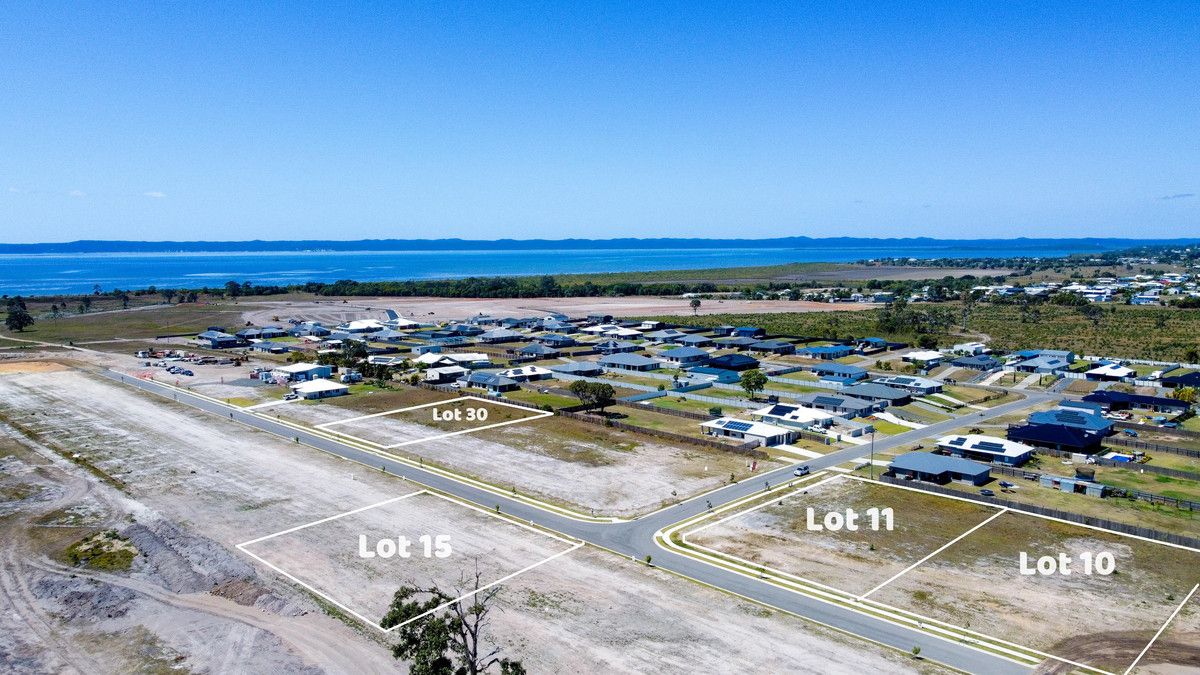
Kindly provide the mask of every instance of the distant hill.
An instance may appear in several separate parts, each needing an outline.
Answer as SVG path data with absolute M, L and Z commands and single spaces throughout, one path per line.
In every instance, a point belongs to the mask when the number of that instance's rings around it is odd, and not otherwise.
M 702 238 L 534 239 L 467 240 L 461 239 L 371 239 L 344 241 L 335 240 L 251 241 L 155 241 L 85 240 L 58 243 L 0 244 L 0 254 L 140 253 L 205 252 L 221 253 L 236 252 L 366 251 L 529 250 L 563 249 L 568 250 L 649 248 L 660 249 L 769 248 L 774 249 L 795 247 L 811 249 L 815 244 L 842 247 L 856 246 L 863 248 L 863 257 L 885 256 L 898 245 L 935 251 L 940 248 L 970 249 L 979 251 L 980 257 L 987 257 L 998 243 L 1030 242 L 1030 255 L 1036 255 L 1039 247 L 1059 247 L 1067 245 L 1080 253 L 1108 251 L 1136 247 L 1196 243 L 1197 239 L 1164 239 L 1072 238 L 1040 239 L 1020 238 L 1004 239 L 862 238 L 843 237 L 833 238 L 787 237 L 768 239 L 706 239 Z

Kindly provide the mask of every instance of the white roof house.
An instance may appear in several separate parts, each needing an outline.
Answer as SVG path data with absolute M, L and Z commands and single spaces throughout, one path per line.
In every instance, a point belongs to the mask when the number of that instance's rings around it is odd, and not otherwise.
M 1097 377 L 1117 379 L 1122 379 L 1132 376 L 1137 372 L 1133 369 L 1117 363 L 1107 363 L 1086 371 L 1085 375 L 1091 377 Z
M 538 380 L 553 377 L 554 373 L 548 369 L 538 366 L 524 366 L 501 371 L 497 374 L 520 382 L 523 381 Z
M 369 332 L 381 330 L 386 327 L 380 321 L 373 319 L 363 319 L 359 320 L 353 320 L 338 326 L 339 329 L 349 332 Z
M 824 410 L 795 405 L 773 404 L 750 413 L 751 418 L 758 421 L 797 427 L 822 426 L 829 426 L 837 416 Z
M 344 395 L 348 393 L 348 385 L 323 379 L 315 379 L 291 385 L 292 391 L 305 399 L 313 399 Z
M 771 446 L 792 443 L 799 433 L 793 429 L 760 422 L 748 421 L 730 417 L 721 418 L 701 423 L 703 432 L 709 435 L 729 437 L 749 441 L 757 441 L 760 446 Z
M 916 350 L 903 355 L 902 358 L 904 361 L 915 362 L 933 362 L 942 360 L 944 356 L 941 352 L 933 350 Z
M 948 453 L 965 458 L 1014 465 L 1022 464 L 1032 456 L 1035 449 L 1025 444 L 997 437 L 977 434 L 955 434 L 937 438 L 937 446 Z
M 488 355 L 483 353 L 450 353 L 426 352 L 413 359 L 414 363 L 427 366 L 438 365 L 460 365 L 478 363 L 485 363 L 489 361 Z

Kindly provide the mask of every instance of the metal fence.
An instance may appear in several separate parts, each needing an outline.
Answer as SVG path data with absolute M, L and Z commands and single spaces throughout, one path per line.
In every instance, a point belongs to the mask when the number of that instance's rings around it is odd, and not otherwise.
M 1189 457 L 1196 457 L 1200 458 L 1200 450 L 1167 445 L 1144 441 L 1132 438 L 1125 438 L 1117 436 L 1113 436 L 1105 440 L 1106 444 L 1129 448 L 1174 454 Z

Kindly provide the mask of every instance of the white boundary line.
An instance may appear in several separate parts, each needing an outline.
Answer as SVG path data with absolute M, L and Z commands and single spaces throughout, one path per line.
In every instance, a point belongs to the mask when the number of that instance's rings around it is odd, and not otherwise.
M 485 403 L 491 403 L 534 413 L 544 413 L 548 411 L 532 409 L 496 400 L 485 399 L 475 396 L 462 396 L 454 398 L 422 404 L 371 414 L 314 425 L 314 428 L 325 429 L 332 426 L 347 424 L 369 419 L 391 415 L 434 406 L 452 404 L 467 400 L 473 400 Z
M 586 542 L 569 540 L 557 534 L 541 530 L 512 519 L 492 513 L 475 505 L 460 501 L 429 490 L 421 490 L 298 526 L 235 545 L 239 550 L 368 625 L 384 633 L 388 633 L 506 581 L 583 547 Z M 440 498 L 455 505 L 465 507 L 560 542 L 570 544 L 569 548 L 478 588 L 457 598 L 450 600 L 390 628 L 384 630 L 378 622 L 372 620 L 271 562 L 250 551 L 246 547 L 280 536 L 352 515 L 422 494 Z
M 1078 526 L 1110 534 L 1123 536 L 1193 552 L 1200 552 L 1192 548 L 1073 522 L 1048 516 L 1021 511 L 985 502 L 952 495 L 945 495 L 916 488 L 869 480 L 860 476 L 841 474 L 804 486 L 778 498 L 784 499 L 792 496 L 801 489 L 817 486 L 835 478 L 847 478 L 865 483 L 898 488 L 936 497 L 943 497 L 1000 510 L 978 525 L 904 571 L 863 595 L 856 598 L 843 590 L 772 568 L 764 568 L 777 577 L 794 580 L 815 589 L 824 589 L 838 595 L 846 596 L 845 600 L 872 605 L 885 611 L 898 611 L 931 624 L 940 624 L 984 639 L 993 643 L 1004 644 L 1038 654 L 1044 657 L 1096 672 L 1112 675 L 1100 668 L 1071 660 L 1018 644 L 924 616 L 911 611 L 866 599 L 870 594 L 923 563 L 952 544 L 972 533 L 1005 513 L 1033 516 L 1065 524 Z M 750 509 L 738 511 L 715 522 L 703 525 L 680 534 L 684 543 L 701 551 L 700 556 L 713 559 L 708 564 L 730 565 L 720 559 L 737 561 L 733 565 L 746 569 L 763 568 L 761 566 L 733 555 L 697 544 L 688 540 L 688 536 L 719 523 L 738 517 L 777 502 L 774 498 Z M 783 584 L 783 589 L 826 602 L 831 601 Z M 659 532 L 668 544 L 667 550 L 675 550 L 674 545 L 670 544 L 669 535 L 675 531 L 676 525 Z M 1186 600 L 1176 610 L 1160 630 L 1160 634 L 1186 604 Z M 1189 594 L 1189 599 L 1200 587 L 1199 583 Z M 674 552 L 688 555 L 686 548 Z M 1143 652 L 1148 651 L 1154 640 Z M 739 571 L 746 577 L 751 575 Z M 1129 675 L 1128 669 L 1123 675 Z
M 1150 641 L 1124 673 L 1124 675 L 1129 675 L 1169 625 L 1183 608 L 1190 600 L 1200 586 L 1200 584 L 1197 584 L 1161 627 Z
M 990 523 L 993 520 L 1010 511 L 1007 507 L 990 516 L 986 519 L 969 530 L 960 535 L 902 571 L 858 597 L 859 602 L 865 599 L 869 596 L 942 552 L 964 538 Z
M 693 535 L 701 531 L 741 516 L 772 505 L 780 501 L 790 498 L 801 491 L 817 487 L 821 485 L 842 478 L 840 474 L 836 474 L 811 483 L 806 483 L 787 493 L 780 496 L 776 499 L 769 500 L 752 508 L 736 512 L 697 528 L 689 530 L 682 536 L 686 542 L 686 537 Z M 750 495 L 759 498 L 763 495 L 759 493 Z
M 860 476 L 848 475 L 847 478 L 868 483 L 912 491 L 928 495 L 957 500 L 993 508 L 1008 508 L 1009 512 L 1015 515 L 1035 517 L 1068 525 L 1092 530 L 1112 535 L 1130 538 L 1153 544 L 1175 548 L 1195 553 L 1200 553 L 1200 549 L 1126 533 L 1049 516 L 1011 508 L 972 499 L 951 495 L 947 495 L 906 486 L 869 480 Z
M 410 445 L 439 440 L 499 427 L 526 422 L 553 416 L 552 412 L 532 409 L 504 402 L 485 399 L 474 396 L 465 396 L 457 398 L 428 403 L 341 420 L 311 426 L 315 429 L 377 446 L 385 450 L 390 450 Z M 472 400 L 487 404 L 496 404 L 530 413 L 527 417 L 451 432 L 413 439 L 389 445 L 383 445 L 347 432 L 335 430 L 330 427 L 441 405 L 451 404 L 467 400 Z

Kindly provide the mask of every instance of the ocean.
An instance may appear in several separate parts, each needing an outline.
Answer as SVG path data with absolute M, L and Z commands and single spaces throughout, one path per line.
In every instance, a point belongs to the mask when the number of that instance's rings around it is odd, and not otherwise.
M 797 245 L 775 247 L 675 247 L 531 249 L 516 247 L 488 250 L 352 251 L 257 251 L 194 253 L 41 253 L 0 255 L 0 293 L 10 295 L 89 294 L 97 284 L 105 291 L 116 289 L 219 287 L 228 281 L 286 285 L 310 281 L 329 282 L 345 279 L 361 281 L 433 279 L 484 276 L 650 271 L 778 264 L 796 262 L 847 262 L 878 257 L 908 257 L 912 258 L 1040 256 L 1045 257 L 1123 249 L 1139 243 L 1128 240 L 1017 240 L 965 241 L 864 239 L 831 241 L 813 240 Z

